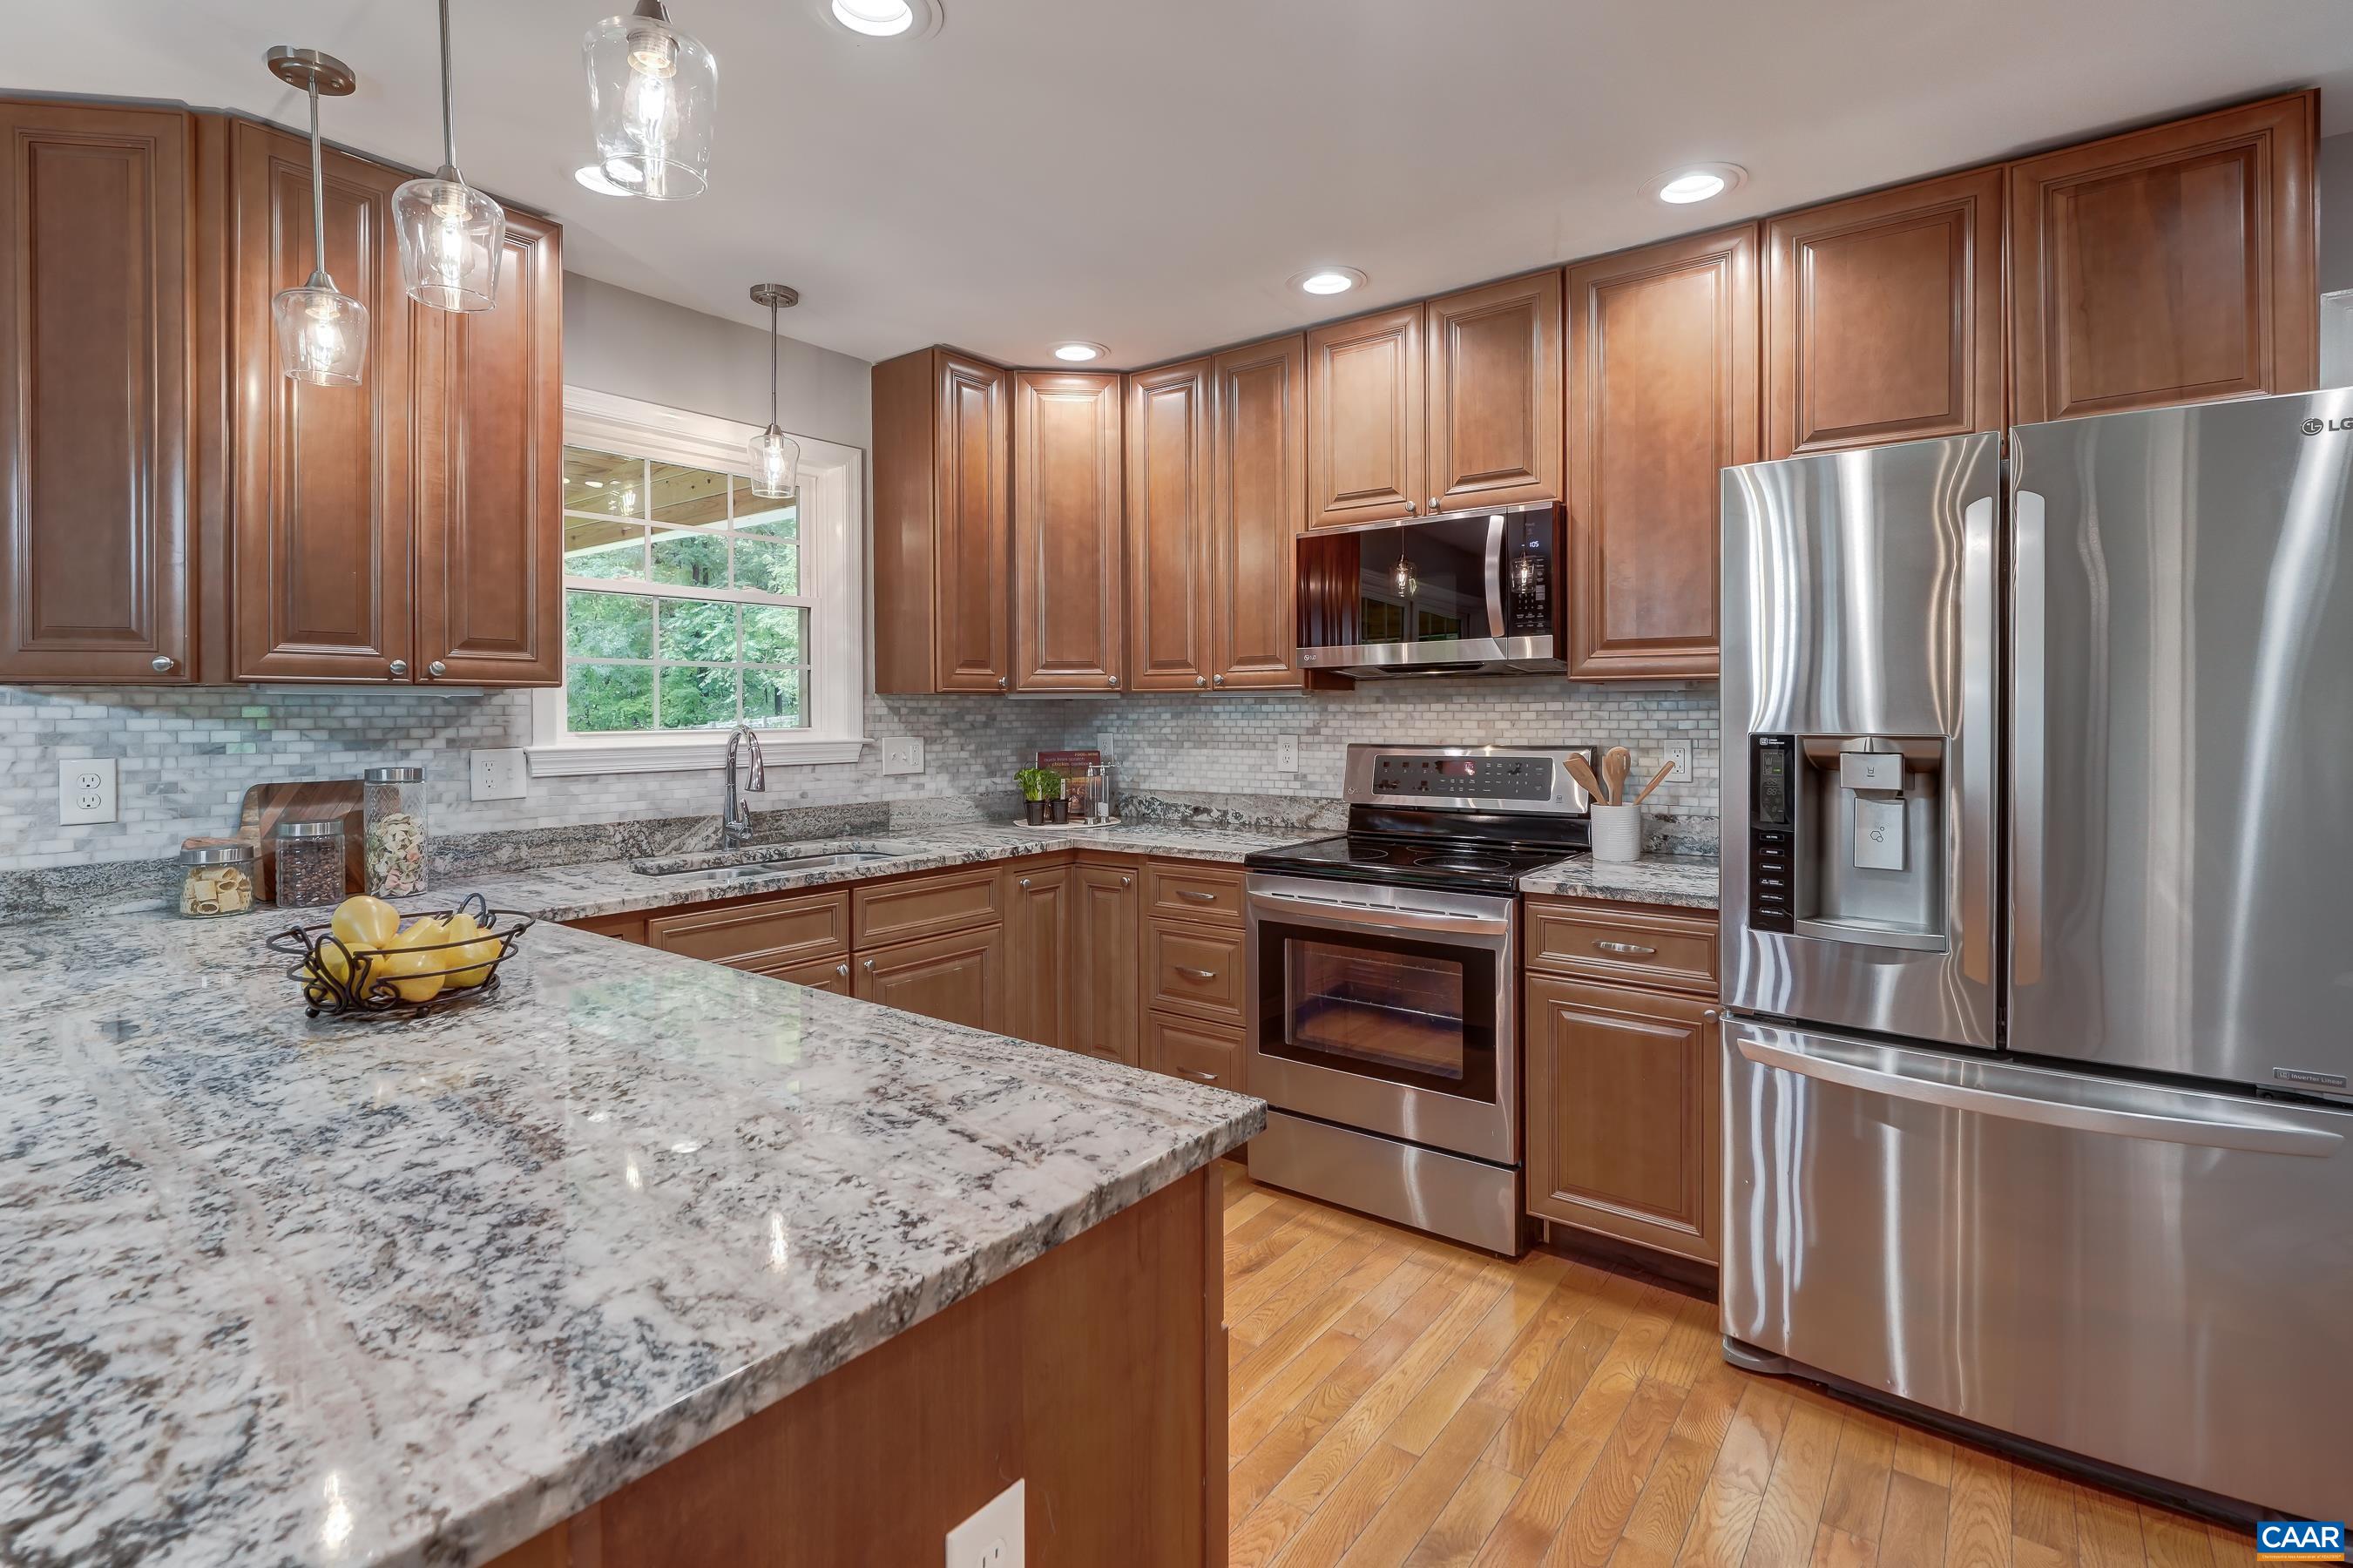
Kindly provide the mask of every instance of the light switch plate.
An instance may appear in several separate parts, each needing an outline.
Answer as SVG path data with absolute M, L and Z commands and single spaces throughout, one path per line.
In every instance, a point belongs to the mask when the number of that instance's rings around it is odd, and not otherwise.
M 1299 738 L 1294 735 L 1280 735 L 1275 738 L 1276 753 L 1274 770 L 1279 773 L 1296 773 L 1300 768 Z
M 921 773 L 924 768 L 923 742 L 920 737 L 885 738 L 882 742 L 882 773 L 887 775 Z
M 59 763 L 60 825 L 74 825 L 112 823 L 118 820 L 117 762 L 111 758 L 62 759 Z
M 518 749 L 475 749 L 470 753 L 471 800 L 480 801 L 522 798 L 527 793 L 527 772 L 524 751 Z
M 1018 1479 L 947 1533 L 945 1544 L 945 1568 L 1025 1568 L 1026 1481 Z

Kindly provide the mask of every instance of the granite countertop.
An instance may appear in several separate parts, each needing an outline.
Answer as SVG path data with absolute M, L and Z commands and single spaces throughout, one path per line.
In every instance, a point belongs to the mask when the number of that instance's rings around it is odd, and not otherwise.
M 260 949 L 274 917 L 202 922 L 147 913 L 22 927 L 0 957 L 0 1559 L 10 1563 L 479 1563 L 1246 1141 L 1264 1121 L 1256 1100 L 557 927 L 531 931 L 493 995 L 412 1022 L 306 1020 L 280 958 Z
M 1635 862 L 1599 862 L 1582 853 L 1524 876 L 1518 885 L 1523 893 L 1587 898 L 1714 910 L 1719 907 L 1717 858 L 1699 855 L 1648 855 Z

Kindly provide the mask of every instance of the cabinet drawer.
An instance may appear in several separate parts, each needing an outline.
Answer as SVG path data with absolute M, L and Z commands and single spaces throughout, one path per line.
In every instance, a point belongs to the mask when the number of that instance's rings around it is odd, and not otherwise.
M 829 891 L 708 910 L 655 916 L 647 920 L 645 942 L 654 948 L 703 960 L 765 972 L 848 954 L 849 896 L 846 891 Z
M 1243 939 L 1240 933 L 1154 921 L 1146 930 L 1148 1006 L 1238 1026 L 1243 1021 Z
M 1155 1013 L 1146 1019 L 1145 1066 L 1163 1074 L 1239 1091 L 1243 1088 L 1243 1036 L 1240 1031 L 1201 1025 Z
M 999 869 L 992 866 L 925 876 L 852 890 L 854 944 L 861 950 L 877 945 L 948 934 L 998 922 L 1001 918 Z
M 1154 917 L 1240 924 L 1243 917 L 1243 876 L 1240 872 L 1198 865 L 1153 860 L 1146 865 L 1147 913 Z
M 1681 916 L 1614 905 L 1529 899 L 1525 905 L 1526 965 L 1532 970 L 1684 990 L 1712 996 L 1718 991 L 1717 927 L 1715 916 Z
M 851 963 L 846 958 L 827 959 L 787 966 L 762 969 L 760 973 L 813 989 L 846 995 L 854 994 Z

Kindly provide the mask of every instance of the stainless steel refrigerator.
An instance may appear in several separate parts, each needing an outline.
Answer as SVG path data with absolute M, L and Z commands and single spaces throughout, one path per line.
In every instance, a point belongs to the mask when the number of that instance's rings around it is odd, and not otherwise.
M 1724 472 L 1723 893 L 1726 1194 L 1721 1313 L 1728 1354 L 1766 1366 L 1794 1363 L 2039 1444 L 2232 1500 L 2326 1519 L 2353 1518 L 2353 389 L 2041 424 L 1991 434 L 1757 464 Z

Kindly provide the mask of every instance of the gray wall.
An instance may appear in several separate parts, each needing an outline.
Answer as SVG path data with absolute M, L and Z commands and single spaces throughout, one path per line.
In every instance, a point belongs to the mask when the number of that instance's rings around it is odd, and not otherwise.
M 2353 132 L 2323 138 L 2318 146 L 2318 179 L 2320 207 L 2319 286 L 2322 293 L 2353 288 Z
M 769 346 L 767 331 L 656 300 L 571 272 L 565 276 L 565 377 L 566 384 L 755 425 L 765 425 L 769 416 Z M 786 336 L 782 339 L 778 374 L 780 422 L 788 432 L 865 448 L 871 446 L 870 364 Z M 791 321 L 787 312 L 781 324 L 789 335 Z

